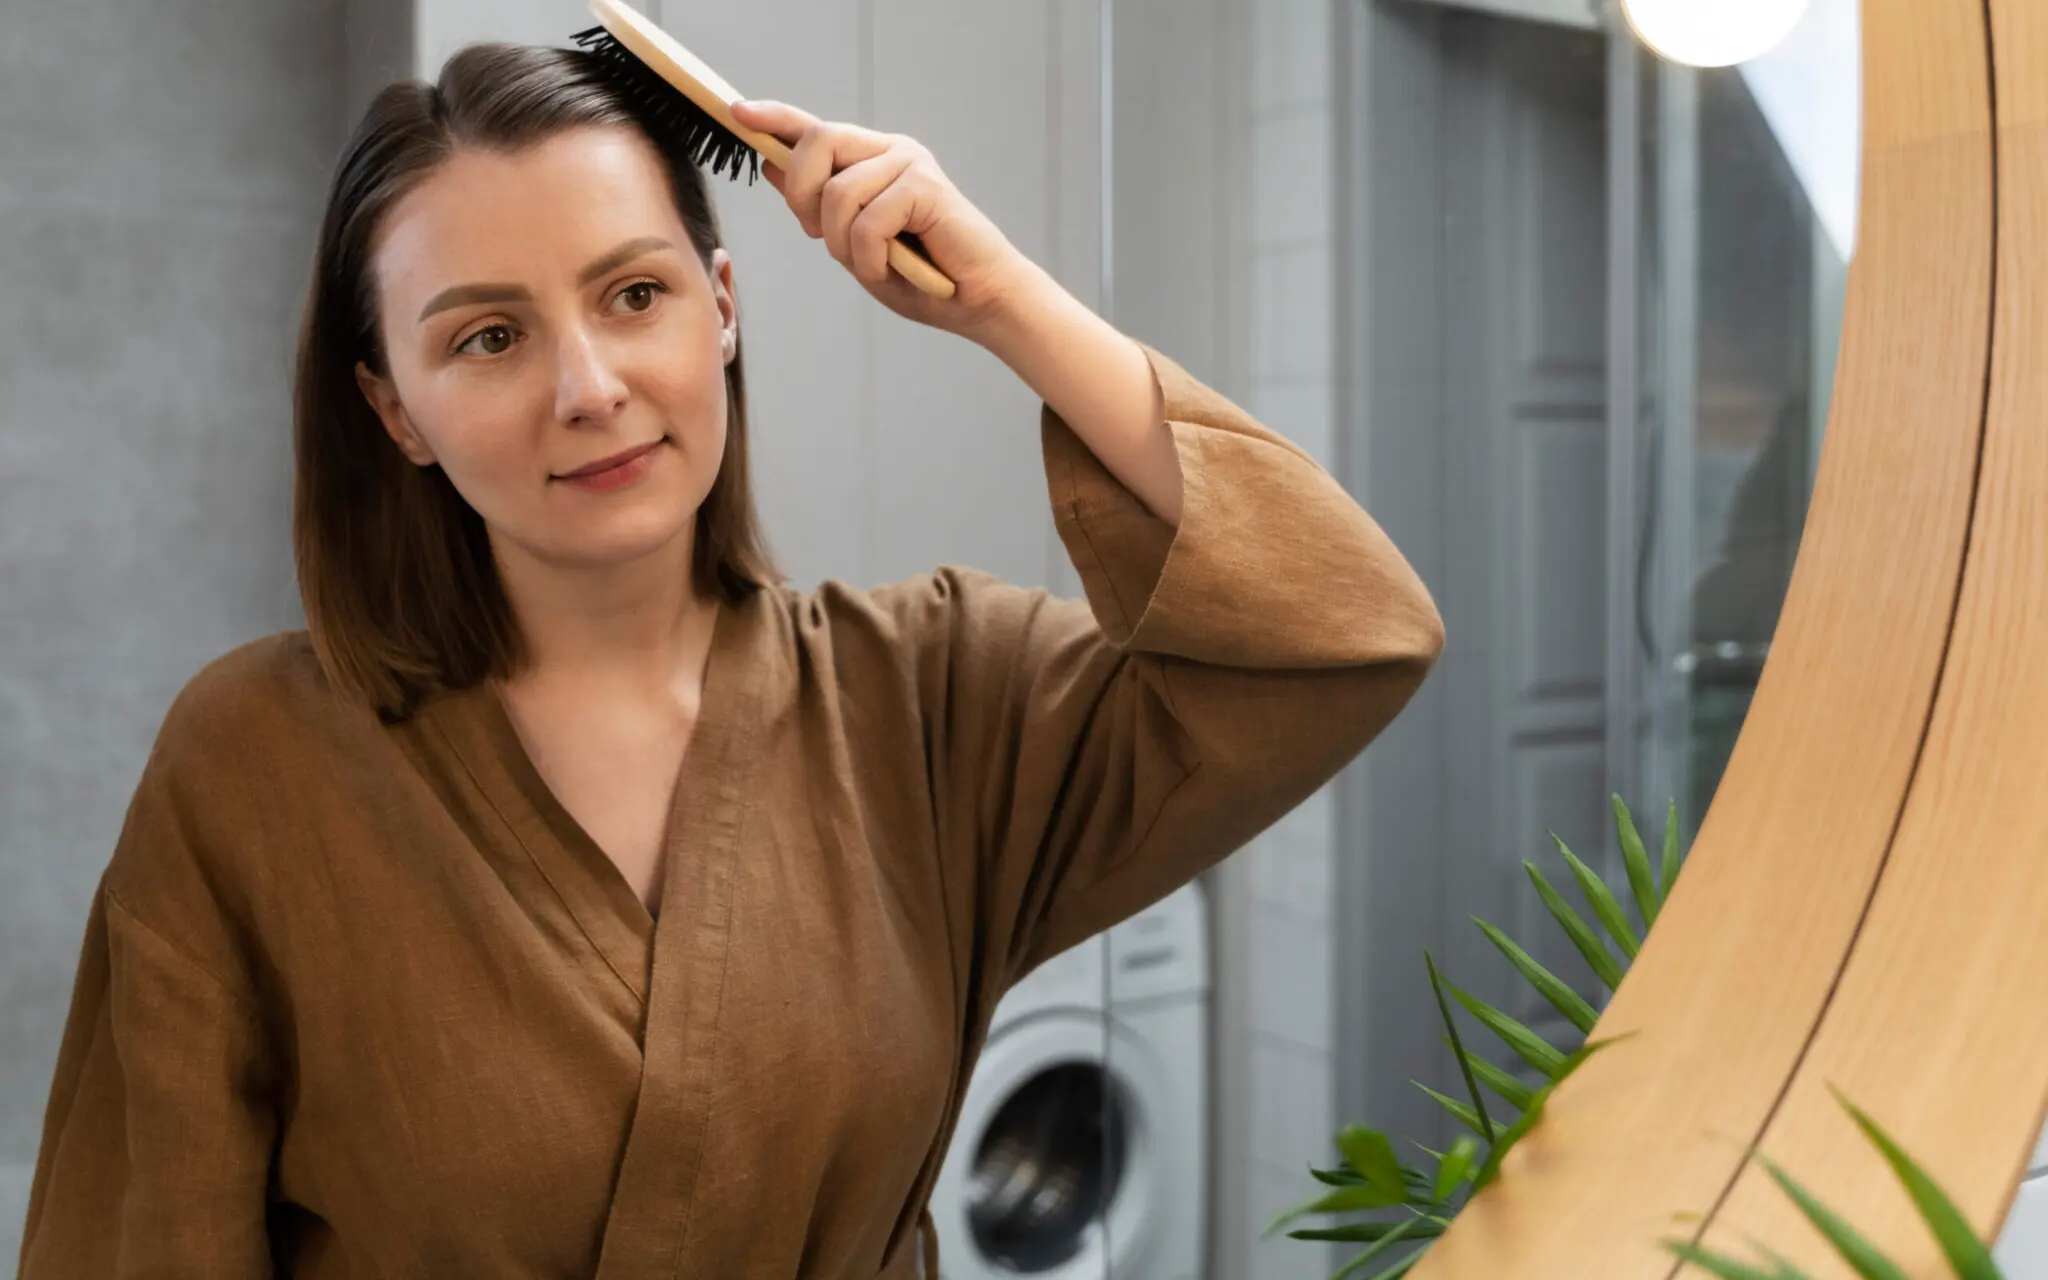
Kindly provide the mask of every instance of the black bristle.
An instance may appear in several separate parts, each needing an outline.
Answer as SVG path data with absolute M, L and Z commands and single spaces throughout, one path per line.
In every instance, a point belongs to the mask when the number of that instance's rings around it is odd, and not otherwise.
M 676 146 L 697 166 L 736 180 L 744 173 L 750 184 L 758 178 L 760 155 L 637 57 L 600 25 L 575 34 L 572 39 L 593 58 L 595 64 L 641 116 L 655 136 Z

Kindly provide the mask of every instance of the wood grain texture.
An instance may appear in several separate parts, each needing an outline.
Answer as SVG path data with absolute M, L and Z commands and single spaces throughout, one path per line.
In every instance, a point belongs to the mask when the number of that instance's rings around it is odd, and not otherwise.
M 2040 1015 L 2048 967 L 2048 624 L 2048 366 L 2042 360 L 2048 320 L 2048 11 L 2036 0 L 1990 0 L 1997 102 L 1998 204 L 1996 323 L 1983 466 L 1958 615 L 1928 744 L 1871 911 L 1808 1056 L 1761 1144 L 1916 1275 L 1949 1274 L 1900 1189 L 1827 1092 L 1832 1083 L 1876 1116 L 1952 1193 L 1972 1225 L 1988 1238 L 2000 1227 L 2028 1162 L 2048 1099 L 2048 1020 Z M 1712 1241 L 1724 1249 L 1758 1237 L 1822 1276 L 1846 1276 L 1762 1173 L 1751 1169 L 1716 1220 Z
M 1838 380 L 1813 502 L 1777 639 L 1740 741 L 1670 904 L 1594 1035 L 1631 1037 L 1595 1058 L 1555 1095 L 1545 1119 L 1412 1275 L 1420 1280 L 1663 1280 L 1677 1269 L 1659 1241 L 1687 1233 L 1677 1214 L 1711 1216 L 1740 1172 L 1745 1146 L 1766 1130 L 1820 1023 L 1883 870 L 1923 745 L 1955 613 L 1984 420 L 1992 293 L 1993 193 L 1990 78 L 1981 0 L 1866 0 L 1863 195 L 1858 255 L 1851 271 Z

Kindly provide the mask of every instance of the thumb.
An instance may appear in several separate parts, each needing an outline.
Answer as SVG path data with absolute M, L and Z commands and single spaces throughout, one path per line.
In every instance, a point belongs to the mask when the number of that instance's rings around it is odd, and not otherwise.
M 730 109 L 736 121 L 748 127 L 772 135 L 788 145 L 794 145 L 814 120 L 809 114 L 787 104 L 766 100 L 741 100 L 733 103 Z

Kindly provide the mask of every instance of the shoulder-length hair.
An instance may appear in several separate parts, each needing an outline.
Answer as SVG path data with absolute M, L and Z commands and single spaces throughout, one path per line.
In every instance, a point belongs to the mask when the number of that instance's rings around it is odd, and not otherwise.
M 330 685 L 390 722 L 408 717 L 429 695 L 515 674 L 527 656 L 480 519 L 437 465 L 419 467 L 401 455 L 357 384 L 356 363 L 388 377 L 371 254 L 380 226 L 392 207 L 462 146 L 515 151 L 581 125 L 623 125 L 638 129 L 660 152 L 674 200 L 695 250 L 707 267 L 722 238 L 701 170 L 598 72 L 582 51 L 507 44 L 477 44 L 450 57 L 435 84 L 405 80 L 388 86 L 372 101 L 337 163 L 320 232 L 298 348 L 294 396 L 294 556 L 312 644 Z M 750 484 L 742 362 L 737 352 L 727 366 L 728 430 L 718 475 L 696 515 L 693 588 L 733 604 L 782 581 L 759 528 Z

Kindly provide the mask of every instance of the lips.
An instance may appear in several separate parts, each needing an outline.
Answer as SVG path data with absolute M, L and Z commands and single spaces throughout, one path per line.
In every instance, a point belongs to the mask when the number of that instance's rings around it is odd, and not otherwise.
M 556 478 L 572 478 L 592 475 L 627 463 L 659 446 L 664 441 L 659 439 L 651 443 L 613 455 L 562 474 Z

